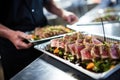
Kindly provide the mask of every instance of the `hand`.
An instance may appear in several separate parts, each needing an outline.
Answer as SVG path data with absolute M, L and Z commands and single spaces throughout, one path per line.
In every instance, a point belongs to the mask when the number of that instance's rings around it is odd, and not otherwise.
M 78 17 L 73 13 L 68 11 L 63 11 L 63 13 L 62 18 L 70 24 L 72 24 L 78 21 Z
M 16 48 L 16 49 L 20 50 L 18 49 L 25 49 L 29 48 L 34 44 L 30 43 L 25 43 L 24 41 L 25 39 L 29 39 L 30 37 L 30 36 L 20 31 L 12 31 L 10 35 L 11 35 L 9 40 L 13 43 Z

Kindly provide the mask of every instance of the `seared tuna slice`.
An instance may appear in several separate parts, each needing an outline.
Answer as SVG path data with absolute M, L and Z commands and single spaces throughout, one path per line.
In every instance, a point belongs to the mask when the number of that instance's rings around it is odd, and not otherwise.
M 100 46 L 94 45 L 91 50 L 91 55 L 92 55 L 94 59 L 102 57 L 100 55 Z
M 82 44 L 76 44 L 75 47 L 75 52 L 77 59 L 80 59 L 81 57 L 81 50 L 85 48 L 86 47 Z
M 77 39 L 76 42 L 76 44 L 83 43 L 83 39 Z
M 58 47 L 59 38 L 55 38 L 57 39 L 53 39 L 49 42 L 51 42 L 51 47 Z
M 90 59 L 90 62 L 93 58 L 91 54 L 91 50 L 89 48 L 85 48 L 81 50 L 81 57 L 82 61 L 89 61 Z
M 95 44 L 101 44 L 103 43 L 99 40 L 95 38 L 92 38 L 92 43 Z
M 109 47 L 108 46 L 103 44 L 104 45 L 100 45 L 100 52 L 101 58 L 105 59 L 108 58 L 109 58 Z
M 57 47 L 59 48 L 63 48 L 64 50 L 65 46 L 65 42 L 61 37 L 57 43 Z
M 75 43 L 70 43 L 72 44 L 68 44 L 68 47 L 72 55 L 76 55 L 75 52 Z
M 120 59 L 119 50 L 118 45 L 114 43 L 110 45 L 110 57 L 113 59 Z

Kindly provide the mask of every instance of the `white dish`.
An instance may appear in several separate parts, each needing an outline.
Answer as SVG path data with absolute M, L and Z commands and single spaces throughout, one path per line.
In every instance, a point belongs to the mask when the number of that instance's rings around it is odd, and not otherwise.
M 83 68 L 83 67 L 77 65 L 70 62 L 66 60 L 51 53 L 46 50 L 47 45 L 51 44 L 50 43 L 50 41 L 40 44 L 34 46 L 34 48 L 40 51 L 41 51 L 46 54 L 64 63 L 68 65 L 81 72 L 89 76 L 94 79 L 104 79 L 108 77 L 114 73 L 116 71 L 120 69 L 120 64 L 116 65 L 114 68 L 109 70 L 105 72 L 99 73 L 92 72 Z M 112 40 L 116 41 L 120 41 L 120 40 L 117 39 L 117 38 L 111 37 L 109 38 L 105 39 L 107 40 L 111 40 L 111 38 L 113 39 Z M 95 37 L 104 38 L 101 36 L 95 35 Z

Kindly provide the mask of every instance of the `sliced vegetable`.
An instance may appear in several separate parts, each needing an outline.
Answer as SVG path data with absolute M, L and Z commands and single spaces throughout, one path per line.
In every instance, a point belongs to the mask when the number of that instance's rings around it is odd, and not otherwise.
M 112 69 L 116 66 L 114 65 L 112 65 L 111 64 L 110 69 Z
M 92 62 L 91 62 L 87 64 L 86 69 L 91 69 L 92 70 L 95 66 L 96 65 Z
M 35 40 L 39 40 L 40 39 L 38 35 L 32 35 L 32 39 Z
M 49 48 L 50 52 L 53 52 L 55 50 L 51 47 Z
M 56 48 L 54 51 L 54 53 L 59 53 L 59 48 Z

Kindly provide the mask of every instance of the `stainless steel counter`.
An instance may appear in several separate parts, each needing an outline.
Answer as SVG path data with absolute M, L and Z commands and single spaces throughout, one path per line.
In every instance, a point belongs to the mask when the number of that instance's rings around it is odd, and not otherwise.
M 102 24 L 101 25 L 80 25 L 78 24 L 78 25 L 76 24 L 76 25 L 68 26 L 69 28 L 76 30 L 76 31 L 83 31 L 83 32 L 86 32 L 90 34 L 97 34 L 97 35 L 103 35 L 103 27 L 102 27 Z M 110 24 L 104 24 L 105 34 L 106 34 L 106 36 L 111 36 L 111 37 L 114 37 L 118 39 L 120 39 L 120 23 L 110 23 Z M 76 25 L 77 25 L 77 26 Z
M 85 14 L 84 16 L 80 17 L 78 22 L 72 25 L 68 25 L 68 27 L 77 31 L 83 31 L 88 33 L 93 34 L 103 35 L 103 29 L 102 22 L 92 22 L 93 18 L 94 19 L 100 15 L 98 12 L 100 11 L 98 10 L 101 10 L 100 6 L 98 6 L 94 8 Z M 117 38 L 117 40 L 120 36 L 120 21 L 116 21 L 118 22 L 103 22 L 106 36 L 112 36 Z M 117 6 L 113 8 L 118 9 L 119 9 L 119 11 L 120 11 L 119 7 L 120 7 L 120 5 Z M 120 17 L 120 12 L 117 12 L 115 13 L 118 14 Z
M 20 72 L 10 80 L 65 80 L 63 79 L 70 80 L 76 80 L 76 79 L 72 77 L 68 74 L 67 74 L 63 71 L 53 65 L 55 63 L 57 63 L 57 65 L 60 65 L 59 67 L 62 67 L 60 66 L 62 65 L 58 64 L 60 62 L 58 62 L 54 60 L 48 56 L 44 54 L 41 56 L 28 66 L 23 70 Z M 52 62 L 53 64 L 51 64 Z M 65 69 L 64 67 L 63 69 Z
M 45 54 L 44 54 L 38 58 L 25 68 L 12 78 L 10 79 L 13 80 L 95 80 L 82 73 L 63 63 L 57 60 L 56 60 L 49 56 Z M 112 75 L 108 78 L 104 80 L 119 80 L 120 78 L 119 73 L 120 75 L 120 70 L 117 71 Z

